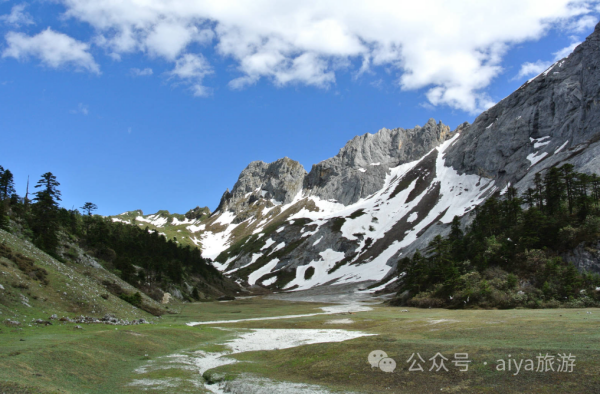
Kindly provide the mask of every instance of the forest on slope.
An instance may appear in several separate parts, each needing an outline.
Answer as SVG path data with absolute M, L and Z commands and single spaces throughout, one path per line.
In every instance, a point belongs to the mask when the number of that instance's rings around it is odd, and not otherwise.
M 600 239 L 600 176 L 573 172 L 573 165 L 566 164 L 560 167 L 552 167 L 542 176 L 539 172 L 535 176 L 534 185 L 519 197 L 516 188 L 509 187 L 500 195 L 493 196 L 471 213 L 474 217 L 472 223 L 463 231 L 458 217 L 454 218 L 450 234 L 445 238 L 438 235 L 427 248 L 401 260 L 397 266 L 401 285 L 393 304 L 423 307 L 440 307 L 461 308 L 474 306 L 503 308 L 526 307 L 532 308 L 565 306 L 586 307 L 600 305 L 600 275 L 596 272 L 578 270 L 574 264 L 564 259 L 574 248 L 594 247 Z
M 80 209 L 67 209 L 60 207 L 61 195 L 57 178 L 50 172 L 43 174 L 29 196 L 29 187 L 26 195 L 22 197 L 16 194 L 12 172 L 0 166 L 0 228 L 30 241 L 40 249 L 61 262 L 78 262 L 82 259 L 81 252 L 91 257 L 106 269 L 155 300 L 160 302 L 168 289 L 184 300 L 191 301 L 215 298 L 224 294 L 232 294 L 239 289 L 237 285 L 226 278 L 210 264 L 209 260 L 203 258 L 199 249 L 188 245 L 180 245 L 176 240 L 168 239 L 155 231 L 117 222 L 93 213 L 97 208 L 94 203 L 85 202 Z M 136 306 L 141 306 L 140 294 L 127 294 L 109 284 L 105 284 L 112 292 Z

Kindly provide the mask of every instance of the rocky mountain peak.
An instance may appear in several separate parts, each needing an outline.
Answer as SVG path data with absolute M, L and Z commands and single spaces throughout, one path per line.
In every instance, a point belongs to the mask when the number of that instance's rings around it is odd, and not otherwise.
M 305 180 L 304 186 L 311 194 L 326 200 L 334 200 L 345 205 L 351 204 L 379 190 L 383 185 L 389 169 L 408 162 L 416 160 L 443 142 L 450 133 L 450 128 L 441 122 L 437 123 L 434 119 L 430 119 L 423 127 L 417 126 L 412 129 L 397 128 L 392 130 L 384 128 L 375 134 L 365 134 L 354 138 L 347 143 L 336 156 L 314 165 Z
M 275 204 L 285 204 L 291 202 L 300 191 L 302 187 L 303 180 L 307 173 L 303 166 L 298 162 L 285 157 L 270 163 L 266 163 L 262 161 L 255 161 L 250 163 L 241 173 L 231 192 L 227 190 L 222 197 L 221 202 L 217 211 L 229 210 L 238 213 L 245 208 L 261 198 L 270 201 Z

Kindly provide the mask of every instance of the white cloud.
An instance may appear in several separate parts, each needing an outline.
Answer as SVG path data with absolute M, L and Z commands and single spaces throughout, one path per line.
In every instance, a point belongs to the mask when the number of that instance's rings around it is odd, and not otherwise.
M 359 75 L 375 67 L 391 68 L 398 75 L 398 84 L 405 90 L 426 89 L 426 95 L 432 104 L 450 106 L 475 113 L 491 104 L 484 90 L 502 70 L 501 61 L 509 46 L 529 40 L 537 40 L 552 28 L 568 26 L 573 31 L 588 28 L 594 19 L 590 15 L 599 0 L 431 0 L 409 1 L 385 0 L 311 0 L 290 2 L 278 0 L 129 0 L 61 0 L 66 7 L 66 16 L 91 24 L 98 32 L 97 42 L 102 43 L 117 59 L 121 54 L 140 51 L 172 61 L 192 51 L 192 43 L 213 43 L 218 54 L 235 61 L 240 75 L 230 82 L 231 88 L 243 88 L 265 77 L 278 86 L 299 83 L 325 88 L 334 83 L 338 65 L 351 60 L 363 62 Z
M 566 29 L 575 33 L 581 33 L 595 27 L 594 26 L 598 23 L 597 17 L 591 15 L 587 15 L 569 22 Z
M 577 41 L 573 42 L 568 46 L 554 53 L 555 59 L 555 60 L 559 60 L 564 58 L 570 55 L 574 50 L 577 46 L 581 44 L 581 42 Z
M 35 23 L 32 18 L 26 11 L 25 13 L 26 4 L 19 4 L 13 6 L 10 14 L 2 15 L 0 16 L 0 20 L 6 24 L 18 27 L 24 25 L 30 25 Z
M 82 103 L 79 103 L 77 109 L 71 110 L 70 113 L 75 114 L 81 114 L 85 116 L 87 116 L 89 113 L 89 106 Z
M 134 76 L 149 76 L 153 75 L 153 70 L 150 68 L 138 69 L 140 68 L 131 68 L 131 74 Z
M 100 72 L 99 67 L 89 52 L 89 45 L 85 43 L 78 41 L 62 33 L 56 32 L 49 28 L 34 36 L 28 36 L 22 33 L 10 32 L 6 34 L 7 48 L 2 52 L 2 57 L 11 57 L 22 60 L 32 56 L 38 58 L 46 65 L 53 68 L 57 68 L 67 65 L 72 65 L 78 70 L 85 70 L 99 74 Z
M 521 65 L 521 69 L 517 75 L 514 79 L 524 78 L 525 77 L 536 76 L 540 74 L 549 68 L 554 62 L 543 61 L 539 60 L 535 62 L 527 62 Z
M 554 61 L 545 61 L 539 60 L 535 62 L 527 62 L 522 64 L 521 68 L 519 72 L 512 80 L 519 79 L 525 77 L 537 76 L 548 69 L 550 67 L 557 61 L 566 57 L 571 54 L 576 47 L 582 43 L 580 42 L 573 42 L 568 46 L 554 53 Z
M 189 54 L 185 54 L 176 61 L 174 69 L 169 74 L 172 78 L 174 77 L 189 85 L 195 97 L 196 96 L 206 96 L 210 94 L 210 90 L 203 85 L 203 80 L 205 76 L 213 73 L 212 68 L 206 59 L 201 55 Z

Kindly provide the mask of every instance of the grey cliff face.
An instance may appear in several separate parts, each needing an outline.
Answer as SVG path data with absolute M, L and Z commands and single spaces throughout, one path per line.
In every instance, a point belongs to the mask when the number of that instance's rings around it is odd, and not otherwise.
M 537 172 L 556 162 L 568 160 L 581 169 L 585 163 L 578 163 L 573 154 L 578 146 L 589 145 L 600 134 L 600 29 L 597 25 L 595 32 L 568 57 L 559 61 L 542 74 L 522 86 L 512 94 L 479 116 L 447 154 L 447 164 L 462 172 L 473 173 L 497 179 L 500 183 L 517 182 L 529 172 Z M 599 170 L 600 166 L 596 165 L 586 171 Z
M 311 194 L 326 200 L 333 199 L 345 205 L 352 204 L 382 188 L 389 169 L 420 158 L 443 142 L 450 131 L 449 127 L 431 119 L 422 127 L 418 126 L 412 129 L 404 129 L 400 128 L 389 130 L 384 128 L 375 134 L 367 134 L 356 137 L 347 143 L 336 156 L 314 165 L 304 181 L 304 188 Z
M 303 166 L 299 163 L 286 157 L 271 163 L 265 163 L 261 161 L 256 161 L 249 164 L 241 173 L 231 192 L 226 191 L 221 200 L 218 210 L 228 209 L 237 213 L 244 208 L 260 198 L 285 204 L 291 202 L 300 191 L 302 187 L 303 180 L 307 173 Z

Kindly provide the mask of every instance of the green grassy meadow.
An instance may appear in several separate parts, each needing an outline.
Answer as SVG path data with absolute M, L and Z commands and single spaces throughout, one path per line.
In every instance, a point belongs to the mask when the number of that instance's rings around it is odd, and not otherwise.
M 262 377 L 277 381 L 317 384 L 332 392 L 389 393 L 595 393 L 600 392 L 600 309 L 490 310 L 411 309 L 402 313 L 400 308 L 375 305 L 372 311 L 349 314 L 323 315 L 291 319 L 256 321 L 189 327 L 184 323 L 192 321 L 231 320 L 273 316 L 318 313 L 322 304 L 285 302 L 257 297 L 226 302 L 184 304 L 180 314 L 163 316 L 158 324 L 130 326 L 83 325 L 83 330 L 74 329 L 75 324 L 56 324 L 44 327 L 0 328 L 0 393 L 128 393 L 151 392 L 161 393 L 206 392 L 202 379 L 191 361 L 195 351 L 217 352 L 225 350 L 223 343 L 240 331 L 252 328 L 304 328 L 357 330 L 378 335 L 337 343 L 326 343 L 279 350 L 241 353 L 231 356 L 242 362 L 216 368 L 206 373 L 207 377 L 229 380 L 244 376 Z M 577 356 L 573 373 L 514 371 L 496 371 L 498 359 L 535 359 L 539 353 L 555 355 L 566 352 Z M 391 374 L 370 367 L 366 357 L 373 350 L 384 350 L 398 365 Z M 449 371 L 428 372 L 431 362 L 427 360 L 438 352 L 450 359 L 444 363 Z M 468 353 L 470 362 L 468 372 L 460 372 L 451 362 L 455 353 Z M 409 372 L 407 360 L 413 353 L 419 353 L 425 361 L 423 372 Z

